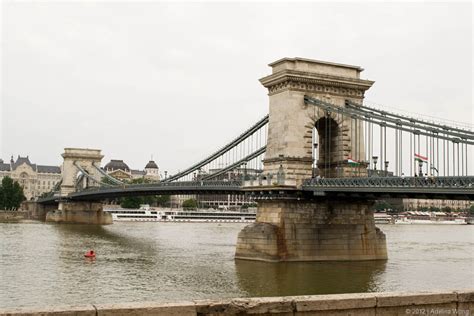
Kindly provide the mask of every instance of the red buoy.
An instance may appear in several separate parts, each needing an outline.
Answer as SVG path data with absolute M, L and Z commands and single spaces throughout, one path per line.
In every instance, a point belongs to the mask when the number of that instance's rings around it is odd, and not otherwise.
M 91 250 L 87 252 L 84 256 L 87 258 L 95 258 L 96 256 L 95 252 L 92 250 Z

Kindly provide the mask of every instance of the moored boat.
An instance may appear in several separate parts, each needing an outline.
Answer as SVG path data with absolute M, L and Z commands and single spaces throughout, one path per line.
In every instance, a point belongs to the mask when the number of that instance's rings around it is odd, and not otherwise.
M 104 211 L 110 213 L 114 221 L 133 221 L 156 222 L 236 222 L 245 223 L 254 222 L 256 218 L 256 212 L 252 211 L 230 211 L 206 210 L 182 210 L 160 209 L 155 209 L 151 208 L 147 205 L 141 205 L 139 209 L 104 209 Z

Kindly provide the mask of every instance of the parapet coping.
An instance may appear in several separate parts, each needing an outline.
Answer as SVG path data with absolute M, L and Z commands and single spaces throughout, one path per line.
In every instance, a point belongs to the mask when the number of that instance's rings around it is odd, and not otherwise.
M 379 308 L 381 313 L 385 308 L 417 308 L 417 306 L 428 306 L 432 308 L 451 308 L 455 304 L 456 310 L 460 312 L 464 311 L 466 316 L 474 311 L 474 288 L 465 290 L 447 291 L 396 292 L 355 293 L 320 295 L 287 296 L 281 297 L 263 297 L 241 298 L 210 300 L 196 300 L 184 302 L 165 303 L 157 302 L 141 302 L 98 304 L 91 304 L 80 306 L 64 306 L 30 307 L 11 309 L 0 309 L 0 316 L 35 316 L 39 315 L 46 316 L 53 315 L 57 316 L 64 315 L 89 316 L 124 315 L 220 315 L 253 314 L 277 315 L 281 313 L 292 313 L 317 311 L 366 310 L 374 310 L 376 315 Z
M 271 67 L 272 67 L 285 61 L 292 61 L 290 62 L 301 61 L 311 63 L 321 64 L 339 67 L 353 69 L 359 70 L 361 73 L 364 69 L 363 68 L 359 66 L 346 64 L 330 62 L 315 59 L 311 59 L 299 57 L 295 57 L 291 58 L 289 57 L 285 57 L 280 59 L 269 64 L 267 65 Z

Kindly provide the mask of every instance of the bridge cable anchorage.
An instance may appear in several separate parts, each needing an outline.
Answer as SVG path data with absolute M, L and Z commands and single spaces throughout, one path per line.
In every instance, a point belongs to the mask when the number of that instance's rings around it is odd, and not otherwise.
M 163 180 L 162 182 L 171 182 L 190 175 L 194 172 L 199 170 L 206 165 L 210 164 L 212 167 L 216 167 L 215 163 L 218 158 L 226 154 L 229 160 L 236 161 L 238 153 L 237 146 L 243 144 L 245 140 L 254 135 L 258 135 L 258 132 L 268 124 L 269 118 L 269 114 L 264 117 L 244 132 L 223 147 L 206 158 L 202 160 L 181 172 L 180 172 Z M 242 146 L 239 151 L 242 155 Z
M 79 170 L 82 174 L 84 176 L 88 179 L 91 180 L 96 183 L 100 185 L 107 186 L 114 186 L 112 185 L 107 183 L 101 182 L 103 181 L 98 180 L 93 177 L 84 169 L 74 161 L 74 163 L 73 163 Z M 77 183 L 76 184 L 77 186 Z
M 125 184 L 121 181 L 111 176 L 101 168 L 97 166 L 94 163 L 92 164 L 95 169 L 105 177 L 113 182 L 118 185 L 122 185 Z

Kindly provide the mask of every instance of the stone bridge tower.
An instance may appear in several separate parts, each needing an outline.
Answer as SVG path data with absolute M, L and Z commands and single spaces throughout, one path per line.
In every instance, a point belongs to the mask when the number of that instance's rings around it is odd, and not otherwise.
M 272 74 L 259 80 L 269 90 L 269 119 L 267 147 L 264 162 L 264 173 L 270 176 L 284 172 L 284 182 L 260 187 L 260 193 L 267 195 L 259 200 L 256 222 L 246 227 L 239 233 L 235 257 L 239 259 L 273 261 L 319 261 L 342 260 L 374 260 L 387 258 L 385 235 L 375 226 L 373 214 L 373 202 L 354 198 L 315 196 L 303 195 L 297 190 L 305 180 L 313 177 L 313 132 L 316 127 L 318 137 L 314 139 L 319 145 L 318 173 L 326 177 L 367 176 L 367 163 L 363 161 L 365 156 L 363 128 L 360 124 L 354 124 L 354 120 L 339 113 L 328 113 L 304 102 L 304 95 L 344 108 L 346 99 L 361 105 L 365 93 L 374 82 L 360 79 L 361 67 L 298 58 L 284 58 L 271 64 Z M 360 162 L 356 167 L 348 165 L 348 159 Z M 271 194 L 280 190 L 288 190 L 286 195 Z
M 77 190 L 77 185 L 83 188 L 97 186 L 100 184 L 92 179 L 100 181 L 102 176 L 97 168 L 100 168 L 100 164 L 103 157 L 100 150 L 94 149 L 70 148 L 66 148 L 62 156 L 64 160 L 62 168 L 62 181 L 60 189 L 60 193 L 61 197 L 65 197 Z M 53 222 L 78 223 L 91 224 L 112 224 L 112 218 L 110 214 L 103 211 L 103 206 L 101 202 L 93 201 L 77 201 L 63 199 L 59 201 L 57 210 L 49 211 L 46 215 L 46 222 Z M 83 172 L 87 173 L 88 177 L 80 177 Z
M 337 113 L 326 113 L 322 110 L 312 105 L 305 105 L 304 100 L 305 95 L 342 107 L 345 107 L 345 99 L 361 104 L 366 90 L 370 88 L 374 82 L 367 80 L 360 79 L 360 73 L 364 70 L 357 66 L 339 64 L 299 58 L 283 58 L 269 65 L 272 69 L 272 74 L 261 79 L 260 82 L 268 89 L 269 101 L 269 119 L 267 148 L 264 163 L 265 173 L 276 174 L 281 165 L 286 175 L 286 179 L 296 181 L 296 185 L 300 185 L 303 180 L 312 177 L 313 169 L 313 145 L 312 134 L 315 127 L 319 135 L 318 145 L 319 155 L 317 166 L 321 175 L 326 177 L 367 176 L 365 157 L 363 127 L 359 124 L 353 123 L 350 117 L 346 117 Z M 360 162 L 356 170 L 347 164 L 349 158 Z
M 96 166 L 100 168 L 100 164 L 103 157 L 101 154 L 101 150 L 93 149 L 71 148 L 66 148 L 62 156 L 64 158 L 62 174 L 61 196 L 66 196 L 71 193 L 76 191 L 76 188 L 78 176 L 81 173 L 80 168 L 87 172 L 92 178 L 100 180 L 102 176 L 95 167 Z M 98 183 L 85 178 L 83 183 L 79 184 L 89 187 L 94 186 L 98 186 Z

